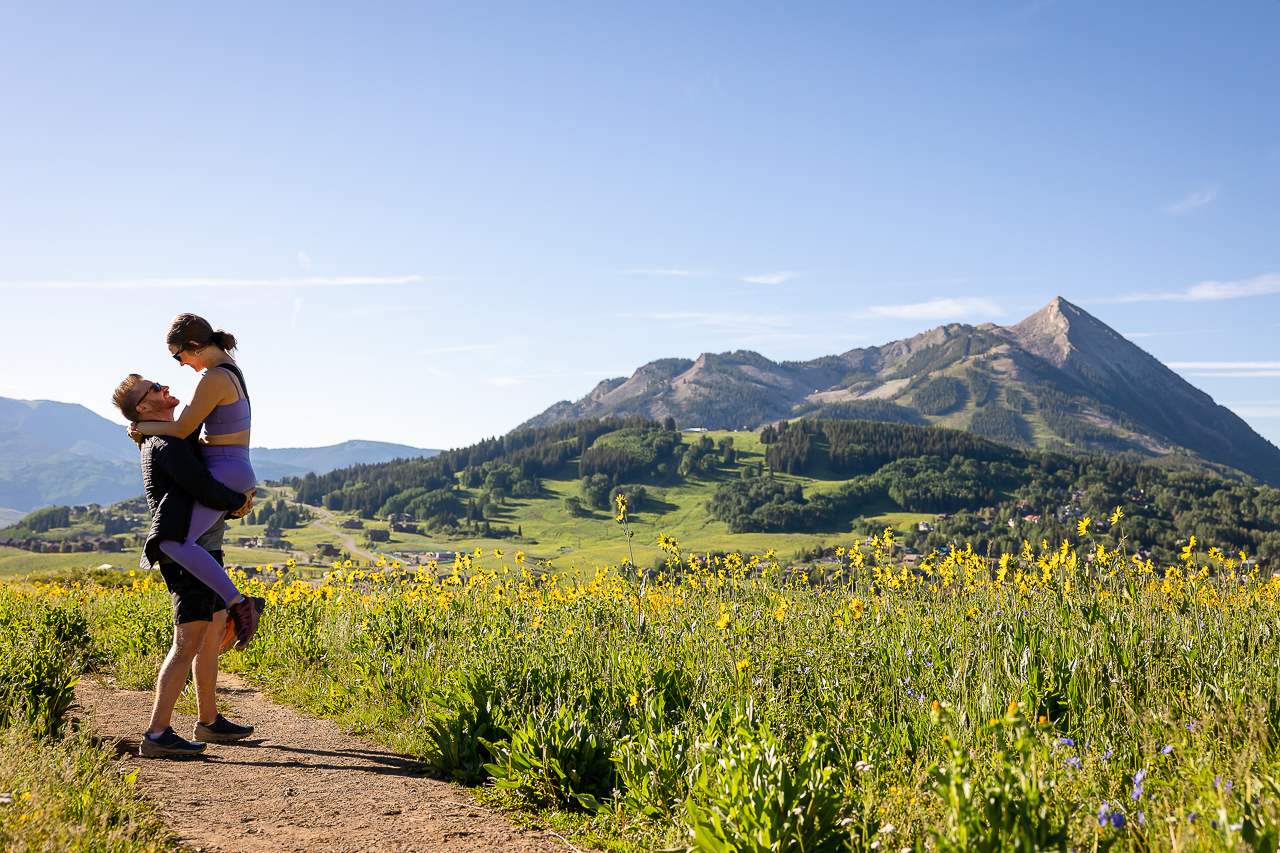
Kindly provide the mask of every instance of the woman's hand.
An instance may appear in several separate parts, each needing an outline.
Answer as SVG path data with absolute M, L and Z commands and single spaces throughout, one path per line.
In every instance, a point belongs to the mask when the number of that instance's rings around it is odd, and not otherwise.
M 253 507 L 253 498 L 257 493 L 256 487 L 245 492 L 246 500 L 244 505 L 235 511 L 227 514 L 229 518 L 241 518 L 249 514 Z
M 127 429 L 127 436 L 136 443 L 141 444 L 142 442 L 147 436 L 139 431 L 137 422 L 131 422 Z

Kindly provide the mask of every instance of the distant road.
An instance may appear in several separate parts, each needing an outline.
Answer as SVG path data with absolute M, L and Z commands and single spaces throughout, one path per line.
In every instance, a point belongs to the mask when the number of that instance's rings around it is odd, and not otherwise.
M 286 499 L 289 504 L 320 514 L 321 518 L 313 520 L 310 524 L 335 536 L 342 541 L 348 552 L 354 556 L 376 562 L 379 556 L 366 551 L 357 546 L 354 538 L 341 528 L 336 528 L 326 523 L 333 519 L 333 513 L 319 506 L 301 505 L 291 495 Z

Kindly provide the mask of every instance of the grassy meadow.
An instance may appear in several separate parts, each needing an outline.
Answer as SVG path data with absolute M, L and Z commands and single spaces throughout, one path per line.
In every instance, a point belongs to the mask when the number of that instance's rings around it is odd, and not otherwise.
M 1139 562 L 1082 524 L 1078 536 L 1057 546 L 1032 545 L 994 565 L 965 551 L 929 559 L 915 572 L 891 564 L 892 530 L 848 554 L 851 571 L 817 587 L 772 557 L 695 560 L 681 538 L 664 533 L 646 542 L 671 561 L 665 580 L 644 580 L 615 563 L 557 560 L 549 567 L 511 546 L 470 552 L 453 565 L 398 572 L 330 571 L 319 585 L 273 578 L 241 581 L 269 601 L 259 640 L 224 663 L 286 701 L 419 757 L 430 771 L 476 787 L 477 796 L 524 822 L 555 828 L 578 845 L 620 850 L 1275 850 L 1280 831 L 1280 583 L 1194 541 L 1174 566 Z M 8 623 L 65 623 L 66 671 L 85 666 L 110 671 L 125 684 L 146 685 L 169 641 L 167 594 L 151 577 L 121 589 L 62 584 L 0 586 Z M 53 707 L 60 678 L 25 679 L 13 664 L 4 672 L 12 707 Z M 46 704 L 15 702 L 19 690 L 50 696 Z

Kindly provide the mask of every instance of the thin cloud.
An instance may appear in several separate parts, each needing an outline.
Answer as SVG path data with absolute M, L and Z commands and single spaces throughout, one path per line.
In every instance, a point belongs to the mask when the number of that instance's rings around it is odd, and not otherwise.
M 1175 216 L 1184 213 L 1209 203 L 1216 199 L 1221 192 L 1221 183 L 1212 183 L 1197 189 L 1178 201 L 1165 207 L 1165 212 Z
M 1222 333 L 1220 329 L 1206 329 L 1202 330 L 1192 330 L 1172 332 L 1121 332 L 1122 336 L 1131 339 L 1156 337 L 1210 334 Z
M 301 296 L 294 299 L 294 309 L 292 314 L 290 323 L 291 327 L 296 328 L 297 324 L 297 320 L 301 309 L 302 303 Z
M 1213 301 L 1280 293 L 1280 274 L 1268 273 L 1251 279 L 1225 282 L 1205 281 L 1177 292 L 1159 293 L 1133 294 L 1089 300 L 1090 303 L 1126 303 L 1152 301 L 1185 301 L 1190 302 Z
M 70 281 L 0 282 L 0 288 L 60 289 L 92 289 L 97 290 L 226 287 L 313 287 L 379 285 L 399 285 L 433 281 L 447 281 L 447 278 L 410 275 L 390 277 L 313 277 L 258 279 L 198 278 L 130 279 L 103 281 Z
M 779 271 L 779 272 L 767 274 L 750 276 L 745 276 L 741 279 L 746 282 L 760 284 L 780 284 L 792 279 L 800 274 L 794 271 Z
M 300 250 L 297 255 L 298 266 L 304 270 L 309 270 L 311 266 L 311 260 L 308 254 L 304 251 Z
M 938 298 L 928 302 L 890 305 L 873 306 L 854 315 L 866 319 L 876 319 L 887 318 L 905 320 L 954 320 L 965 317 L 982 316 L 1002 316 L 1004 313 L 1000 306 L 988 299 L 976 298 Z
M 500 344 L 470 344 L 447 347 L 414 350 L 412 354 L 421 355 L 429 355 L 490 350 L 499 348 Z
M 1280 400 L 1260 400 L 1258 401 L 1245 401 L 1223 404 L 1228 408 L 1241 417 L 1280 417 Z
M 657 268 L 653 269 L 636 269 L 619 271 L 625 275 L 643 275 L 677 277 L 694 277 L 731 278 L 750 283 L 774 285 L 783 283 L 801 275 L 800 271 L 784 270 L 770 273 L 746 275 L 731 273 L 709 268 L 691 269 L 675 268 Z
M 483 379 L 484 382 L 500 387 L 508 387 L 513 385 L 520 384 L 520 380 L 513 377 L 504 376 L 502 377 L 492 377 Z
M 643 275 L 689 277 L 720 276 L 722 274 L 714 270 L 703 269 L 699 270 L 692 270 L 673 268 L 667 269 L 645 269 L 623 270 L 621 274 L 632 275 Z
M 1231 378 L 1260 378 L 1280 376 L 1280 361 L 1206 361 L 1202 362 L 1168 362 L 1165 366 L 1183 372 L 1184 376 L 1198 377 Z
M 764 326 L 784 327 L 792 325 L 791 321 L 782 317 L 766 315 L 753 315 L 733 313 L 698 312 L 639 312 L 617 315 L 621 319 L 643 319 L 674 323 L 684 326 L 710 326 L 737 329 L 754 329 Z
M 1280 369 L 1280 361 L 1214 361 L 1212 362 L 1169 362 L 1165 365 L 1170 368 L 1205 369 Z
M 1198 372 L 1185 372 L 1183 376 L 1196 377 L 1237 378 L 1280 377 L 1280 370 L 1259 370 L 1255 371 L 1220 371 Z

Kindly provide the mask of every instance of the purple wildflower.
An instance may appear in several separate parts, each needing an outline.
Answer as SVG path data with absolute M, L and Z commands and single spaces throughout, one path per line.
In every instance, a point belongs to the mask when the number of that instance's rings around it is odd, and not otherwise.
M 1166 744 L 1166 746 L 1162 748 L 1161 753 L 1163 755 L 1167 755 L 1171 754 L 1174 748 L 1172 744 Z
M 1076 745 L 1073 739 L 1068 737 L 1064 737 L 1056 741 L 1055 744 L 1057 746 L 1070 746 L 1074 747 Z
M 1067 759 L 1063 762 L 1064 766 L 1069 766 L 1077 770 L 1082 769 L 1082 763 L 1080 758 L 1076 757 L 1072 757 Z
M 1140 799 L 1144 792 L 1142 783 L 1148 771 L 1144 768 L 1136 772 L 1133 777 L 1133 783 L 1132 798 L 1135 802 Z

